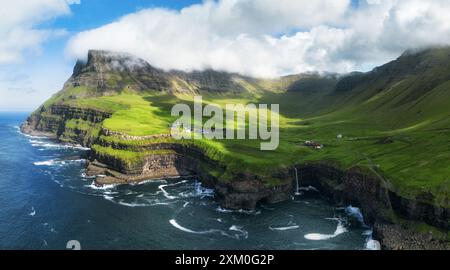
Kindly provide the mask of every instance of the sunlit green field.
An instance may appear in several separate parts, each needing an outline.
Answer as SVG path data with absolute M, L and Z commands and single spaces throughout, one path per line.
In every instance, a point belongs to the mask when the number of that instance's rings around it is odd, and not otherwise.
M 429 113 L 423 116 L 407 115 L 404 109 L 402 115 L 393 116 L 396 112 L 383 110 L 379 114 L 375 108 L 380 100 L 376 97 L 364 103 L 354 105 L 343 110 L 334 110 L 331 106 L 314 113 L 307 97 L 300 93 L 288 93 L 260 92 L 252 97 L 207 95 L 203 97 L 204 105 L 213 103 L 222 107 L 228 104 L 269 103 L 280 103 L 280 146 L 274 151 L 260 151 L 260 140 L 210 140 L 206 139 L 196 140 L 170 141 L 178 143 L 192 143 L 204 149 L 209 157 L 226 165 L 227 169 L 223 179 L 231 172 L 246 171 L 264 176 L 269 184 L 277 184 L 269 176 L 278 169 L 306 162 L 326 161 L 346 169 L 356 166 L 363 168 L 375 176 L 383 177 L 394 190 L 407 197 L 414 197 L 425 192 L 432 192 L 434 203 L 441 205 L 449 205 L 450 181 L 450 167 L 447 162 L 450 158 L 450 147 L 447 129 L 441 129 L 448 123 L 439 113 Z M 181 102 L 193 107 L 193 97 L 188 95 L 172 95 L 150 92 L 146 94 L 124 93 L 118 95 L 74 100 L 77 106 L 94 108 L 113 112 L 113 117 L 104 121 L 102 128 L 134 136 L 169 134 L 171 124 L 178 118 L 171 115 L 172 106 Z M 133 151 L 107 149 L 95 144 L 94 149 L 131 161 L 142 157 L 145 153 L 140 152 L 138 147 Z M 305 140 L 312 140 L 323 144 L 325 148 L 318 150 L 303 145 Z M 139 146 L 158 142 L 153 139 L 122 142 Z M 433 110 L 440 111 L 438 106 L 446 106 L 441 97 L 436 97 L 434 108 L 425 108 L 428 112 Z M 107 140 L 119 140 L 110 136 Z M 203 122 L 210 119 L 204 116 Z M 337 138 L 340 133 L 343 138 Z M 365 111 L 372 113 L 361 113 Z
M 224 165 L 226 171 L 214 172 L 221 180 L 227 181 L 234 172 L 248 172 L 259 175 L 267 184 L 274 185 L 281 181 L 269 177 L 279 169 L 314 162 L 325 162 L 344 169 L 358 167 L 370 174 L 384 180 L 391 189 L 408 198 L 420 197 L 436 205 L 450 206 L 450 114 L 448 102 L 450 98 L 450 64 L 450 49 L 434 51 L 419 57 L 404 57 L 372 74 L 354 87 L 344 85 L 344 90 L 335 87 L 336 79 L 313 76 L 304 78 L 294 87 L 285 89 L 299 77 L 286 77 L 279 80 L 264 80 L 249 82 L 243 80 L 239 82 L 247 91 L 239 93 L 224 93 L 202 92 L 203 105 L 212 104 L 223 108 L 228 104 L 280 104 L 279 119 L 280 139 L 278 148 L 274 151 L 260 151 L 260 140 L 210 140 L 206 139 L 177 141 L 169 138 L 155 138 L 124 140 L 116 136 L 100 136 L 100 140 L 125 145 L 127 150 L 120 150 L 104 147 L 98 144 L 93 146 L 96 151 L 132 162 L 149 153 L 143 153 L 142 146 L 163 142 L 194 144 L 203 149 L 208 157 Z M 133 136 L 170 134 L 172 123 L 179 117 L 171 116 L 171 109 L 176 104 L 183 103 L 193 108 L 193 94 L 161 93 L 150 89 L 146 92 L 126 90 L 110 95 L 97 95 L 94 90 L 81 87 L 76 87 L 60 92 L 45 104 L 59 103 L 111 112 L 112 117 L 104 121 L 100 127 L 81 121 L 71 121 L 65 124 L 72 129 L 86 130 L 94 137 L 98 136 L 101 128 Z M 324 149 L 314 149 L 303 144 L 308 140 L 323 144 Z M 406 72 L 418 61 L 422 69 L 406 76 Z M 228 128 L 243 129 L 235 124 L 225 122 Z M 208 121 L 206 116 L 202 121 Z

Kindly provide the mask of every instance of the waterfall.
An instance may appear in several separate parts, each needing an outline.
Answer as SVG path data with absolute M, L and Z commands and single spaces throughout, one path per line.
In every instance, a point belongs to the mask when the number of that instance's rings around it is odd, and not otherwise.
M 295 175 L 296 182 L 296 186 L 295 195 L 300 195 L 299 190 L 299 185 L 298 176 L 298 172 L 296 167 L 294 167 Z

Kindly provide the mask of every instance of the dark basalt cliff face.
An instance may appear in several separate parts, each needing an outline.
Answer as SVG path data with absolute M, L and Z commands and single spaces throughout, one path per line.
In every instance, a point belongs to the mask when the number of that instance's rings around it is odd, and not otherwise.
M 103 51 L 95 51 L 93 50 L 88 53 L 87 63 L 79 60 L 74 68 L 73 76 L 66 82 L 65 88 L 82 86 L 89 87 L 96 89 L 99 95 L 108 92 L 116 92 L 121 91 L 127 87 L 140 91 L 151 89 L 162 91 L 167 91 L 171 90 L 171 85 L 169 79 L 169 75 L 158 69 L 153 67 L 145 61 L 139 58 L 126 54 Z
M 250 174 L 236 173 L 231 180 L 224 182 L 210 174 L 208 168 L 213 168 L 217 170 L 223 169 L 222 165 L 208 158 L 201 149 L 191 145 L 184 145 L 172 143 L 160 143 L 149 146 L 141 150 L 152 151 L 167 151 L 162 153 L 149 154 L 139 162 L 127 163 L 109 156 L 105 156 L 93 150 L 91 157 L 92 162 L 88 165 L 88 175 L 103 175 L 107 176 L 96 180 L 98 184 L 124 183 L 135 182 L 150 179 L 163 178 L 181 176 L 196 176 L 201 180 L 203 184 L 216 190 L 216 198 L 222 207 L 229 209 L 245 209 L 250 210 L 255 208 L 259 202 L 264 201 L 270 203 L 285 201 L 291 199 L 293 194 L 292 177 L 287 171 L 283 173 L 278 172 L 272 176 L 278 179 L 284 179 L 284 184 L 273 187 L 268 187 L 264 185 L 262 179 Z M 119 149 L 124 146 L 114 145 L 105 141 L 96 141 L 104 146 Z
M 83 146 L 90 146 L 98 136 L 98 132 L 94 130 L 99 129 L 99 125 L 107 118 L 111 117 L 111 113 L 91 109 L 87 109 L 65 105 L 52 105 L 47 108 L 43 106 L 36 112 L 35 112 L 28 117 L 26 122 L 21 127 L 21 131 L 24 133 L 40 136 L 41 135 L 73 143 L 79 144 Z M 67 123 L 72 120 L 81 120 L 89 123 L 91 129 L 80 129 L 68 127 Z
M 105 51 L 89 50 L 87 61 L 83 61 L 79 60 L 75 66 L 72 77 L 65 83 L 64 89 L 81 86 L 90 88 L 95 90 L 93 95 L 99 96 L 111 94 L 119 92 L 125 89 L 132 89 L 136 91 L 145 91 L 150 89 L 153 91 L 176 92 L 241 92 L 245 89 L 235 80 L 244 80 L 251 81 L 252 79 L 235 74 L 211 70 L 187 72 L 177 71 L 164 71 L 154 67 L 144 60 L 128 54 Z
M 346 205 L 350 204 L 361 208 L 367 223 L 373 227 L 375 237 L 380 240 L 383 247 L 387 249 L 448 249 L 450 243 L 429 231 L 419 232 L 411 225 L 415 222 L 422 222 L 448 233 L 450 226 L 450 209 L 401 197 L 391 190 L 386 182 L 379 177 L 371 176 L 357 168 L 353 168 L 345 171 L 328 164 L 305 164 L 297 167 L 299 178 L 303 186 L 314 186 L 325 196 L 337 204 Z
M 241 85 L 235 81 L 239 80 L 252 81 L 252 79 L 241 76 L 237 74 L 232 74 L 224 72 L 220 72 L 212 70 L 207 70 L 203 71 L 199 71 L 189 72 L 172 71 L 169 73 L 180 81 L 182 81 L 191 86 L 195 91 L 200 92 L 216 92 L 223 93 L 230 92 L 237 93 L 242 92 L 245 90 L 242 85 Z

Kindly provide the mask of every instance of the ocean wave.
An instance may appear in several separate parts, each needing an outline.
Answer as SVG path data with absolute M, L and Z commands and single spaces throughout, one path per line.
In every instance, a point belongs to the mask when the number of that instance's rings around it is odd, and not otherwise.
M 100 185 L 96 185 L 95 181 L 91 181 L 93 182 L 89 185 L 86 185 L 84 186 L 95 190 L 109 190 L 116 187 L 118 185 L 116 184 Z
M 360 209 L 356 207 L 354 207 L 350 205 L 351 206 L 346 207 L 345 209 L 345 213 L 349 216 L 355 219 L 360 223 L 363 225 L 365 224 L 364 222 L 364 218 L 362 213 Z
M 269 229 L 273 231 L 281 231 L 292 230 L 301 228 L 297 225 L 293 225 L 291 226 L 279 227 L 275 227 L 269 226 Z
M 35 216 L 36 212 L 33 206 L 31 209 L 31 212 L 27 215 L 31 216 Z
M 242 229 L 242 227 L 236 225 L 232 225 L 228 230 L 229 231 L 233 231 L 238 233 L 232 234 L 226 232 L 226 231 L 218 229 L 212 229 L 201 231 L 195 231 L 191 229 L 185 227 L 179 224 L 175 219 L 172 219 L 168 221 L 172 226 L 182 231 L 187 233 L 203 235 L 206 234 L 212 234 L 216 233 L 226 237 L 231 238 L 237 240 L 244 238 L 244 239 L 248 237 L 248 232 Z
M 185 227 L 184 227 L 177 223 L 178 222 L 174 219 L 172 219 L 168 221 L 172 226 L 180 230 L 188 233 L 197 234 L 206 234 L 215 232 L 214 230 L 202 231 L 194 231 Z
M 177 186 L 177 185 L 189 182 L 186 180 L 182 180 L 184 181 L 177 182 L 173 184 L 167 184 L 159 185 L 158 188 L 163 194 L 167 199 L 172 200 L 179 198 L 177 196 L 173 196 L 168 193 L 165 189 L 167 187 Z
M 122 201 L 118 201 L 117 203 L 124 206 L 131 207 L 144 207 L 151 206 L 151 204 L 141 203 L 134 202 L 132 203 L 128 203 L 121 200 Z
M 242 239 L 240 238 L 247 239 L 248 237 L 248 232 L 244 230 L 242 226 L 232 225 L 229 229 L 230 231 L 234 231 L 239 233 L 240 234 L 235 234 L 236 239 Z
M 203 187 L 201 183 L 199 182 L 195 182 L 194 184 L 196 195 L 204 197 L 210 197 L 214 196 L 214 190 L 212 189 L 207 188 Z
M 206 197 L 213 197 L 214 195 L 214 190 L 212 189 L 207 188 L 203 187 L 201 183 L 196 181 L 195 183 L 194 181 L 194 190 L 187 191 L 179 193 L 178 196 L 185 198 L 198 197 L 199 197 L 202 199 Z
M 86 161 L 85 159 L 67 160 L 57 160 L 51 159 L 51 160 L 35 162 L 33 164 L 36 166 L 60 166 L 69 164 L 80 163 L 85 163 Z
M 342 222 L 339 221 L 336 229 L 334 233 L 332 234 L 328 234 L 312 233 L 304 235 L 304 238 L 308 240 L 318 241 L 327 240 L 334 238 L 342 234 L 347 232 L 347 229 L 343 226 Z
M 219 233 L 225 236 L 232 237 L 230 238 L 235 238 L 235 237 L 228 234 L 222 230 L 214 229 L 207 230 L 205 231 L 195 231 L 188 228 L 184 227 L 177 223 L 178 222 L 174 219 L 172 219 L 168 221 L 172 226 L 182 231 L 193 234 L 206 234 Z
M 111 201 L 113 201 L 114 197 L 109 195 L 105 195 L 107 194 L 103 195 L 104 199 Z
M 49 160 L 49 161 L 36 162 L 32 163 L 36 166 L 50 166 L 54 165 L 54 161 L 53 160 Z
M 320 191 L 316 188 L 312 186 L 307 186 L 309 187 L 301 187 L 297 190 L 300 191 L 309 191 L 307 192 L 311 191 L 315 192 L 319 192 Z
M 247 210 L 241 209 L 235 210 L 225 209 L 219 206 L 219 207 L 216 208 L 216 211 L 222 213 L 235 213 L 251 215 L 257 215 L 261 214 L 261 211 L 259 210 Z
M 80 175 L 82 178 L 87 179 L 93 179 L 97 177 L 95 176 L 89 176 L 84 172 L 83 171 Z
M 90 148 L 84 147 L 80 145 L 74 144 L 66 144 L 62 143 L 50 142 L 48 138 L 42 137 L 32 136 L 28 135 L 29 140 L 30 144 L 34 147 L 38 147 L 50 149 L 72 149 L 86 151 L 90 150 Z
M 167 183 L 167 180 L 163 179 L 151 179 L 147 180 L 138 182 L 130 183 L 131 186 L 137 186 L 144 185 L 150 183 Z
M 367 241 L 365 248 L 367 250 L 381 250 L 381 246 L 379 241 L 371 239 Z
M 22 132 L 21 131 L 19 126 L 14 126 L 14 129 L 15 127 L 17 133 L 27 138 L 34 139 L 45 139 L 48 137 L 42 136 L 38 136 L 27 134 L 26 134 Z

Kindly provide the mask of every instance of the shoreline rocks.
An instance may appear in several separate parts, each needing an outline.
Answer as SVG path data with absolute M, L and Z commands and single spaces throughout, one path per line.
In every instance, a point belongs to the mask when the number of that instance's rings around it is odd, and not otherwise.
M 172 149 L 174 153 L 149 155 L 143 160 L 131 166 L 125 166 L 113 158 L 97 156 L 91 152 L 91 161 L 87 166 L 87 175 L 92 176 L 103 175 L 95 180 L 98 185 L 117 184 L 128 184 L 154 179 L 197 176 L 204 185 L 215 190 L 216 199 L 223 208 L 252 210 L 260 203 L 275 203 L 290 200 L 295 192 L 295 168 L 298 173 L 300 186 L 312 186 L 318 189 L 325 198 L 338 205 L 351 205 L 361 207 L 366 223 L 373 227 L 375 240 L 379 240 L 382 249 L 450 249 L 450 244 L 447 239 L 442 239 L 428 232 L 420 233 L 411 226 L 401 226 L 398 217 L 402 217 L 408 225 L 420 221 L 448 232 L 449 226 L 450 209 L 436 207 L 415 201 L 408 200 L 395 194 L 383 180 L 368 175 L 356 168 L 344 171 L 330 164 L 321 163 L 309 164 L 304 164 L 274 172 L 273 178 L 282 180 L 278 186 L 265 186 L 259 176 L 242 173 L 236 173 L 231 181 L 224 182 L 211 175 L 203 168 L 205 164 L 217 168 L 221 166 L 205 156 L 201 150 L 191 146 L 173 144 L 166 144 L 163 149 Z M 47 131 L 37 131 L 35 125 L 28 123 L 21 126 L 22 132 L 29 134 L 38 134 L 58 138 L 55 134 Z M 28 119 L 34 123 L 33 117 Z

